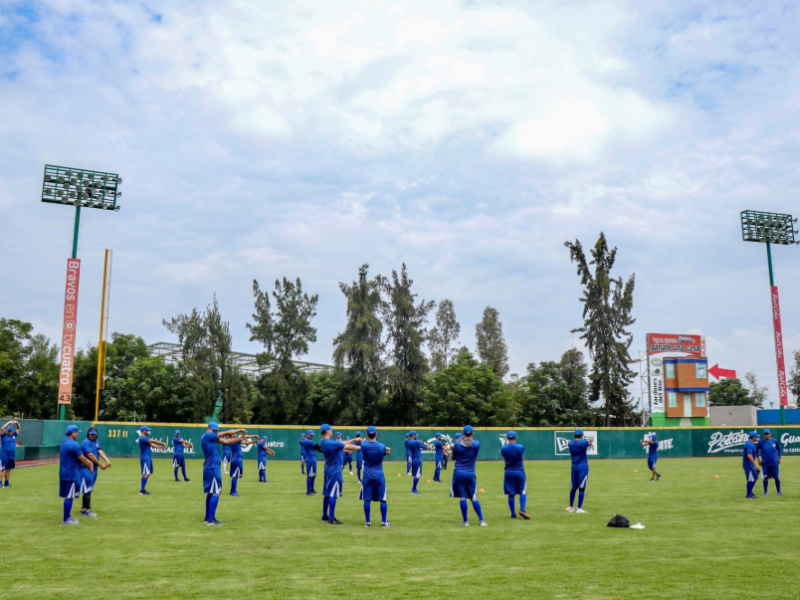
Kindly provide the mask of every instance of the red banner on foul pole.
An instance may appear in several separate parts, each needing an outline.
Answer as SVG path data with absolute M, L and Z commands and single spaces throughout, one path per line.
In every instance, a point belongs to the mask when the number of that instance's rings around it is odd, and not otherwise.
M 70 258 L 67 263 L 67 273 L 65 291 L 64 315 L 62 337 L 60 367 L 58 404 L 71 404 L 77 319 L 78 297 L 80 270 L 80 260 Z
M 780 405 L 784 406 L 788 405 L 788 393 L 786 373 L 785 369 L 784 350 L 782 335 L 782 331 L 778 289 L 777 286 L 772 286 L 771 291 L 773 315 L 773 319 L 775 343 L 778 374 L 778 385 L 780 401 Z

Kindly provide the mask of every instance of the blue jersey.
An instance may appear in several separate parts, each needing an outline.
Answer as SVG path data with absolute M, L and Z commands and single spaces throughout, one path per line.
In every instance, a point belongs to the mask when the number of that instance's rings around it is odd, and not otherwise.
M 93 442 L 87 438 L 85 438 L 81 445 L 82 454 L 88 458 L 88 454 L 92 453 L 99 462 L 99 454 L 98 452 L 101 448 L 99 440 Z
M 650 445 L 648 447 L 648 452 L 650 457 L 653 458 L 657 458 L 659 443 L 658 441 L 652 441 Z
M 223 457 L 228 459 L 229 461 L 231 457 L 231 447 L 228 445 L 223 445 Z
M 763 466 L 772 467 L 778 465 L 778 461 L 782 454 L 782 449 L 779 442 L 775 439 L 766 440 L 762 439 L 757 443 L 757 451 L 761 458 Z
M 344 465 L 345 459 L 345 453 L 344 449 L 342 449 L 338 452 L 340 452 L 340 456 L 342 461 L 342 465 Z M 340 438 L 336 438 L 335 441 L 342 443 L 344 443 L 342 439 Z
M 443 447 L 443 443 L 436 439 L 433 443 L 435 454 L 435 459 L 437 462 L 443 459 L 444 455 Z
M 509 443 L 501 448 L 501 453 L 505 461 L 505 471 L 524 471 L 524 446 L 517 443 Z
M 301 459 L 305 459 L 305 453 L 304 444 L 305 438 L 301 438 L 299 442 L 300 448 L 300 453 Z
M 366 441 L 361 444 L 361 450 L 363 458 L 364 474 L 364 478 L 384 479 L 383 462 L 386 455 L 386 446 L 380 442 L 374 441 Z
M 321 444 L 322 450 L 325 460 L 325 476 L 340 474 L 343 468 L 342 455 L 340 451 L 344 449 L 345 444 L 334 439 L 327 438 L 322 440 Z
M 475 473 L 475 465 L 480 447 L 480 441 L 471 439 L 460 440 L 453 446 L 453 454 L 455 461 L 455 467 L 454 472 L 458 472 L 462 471 Z
M 259 462 L 266 461 L 267 457 L 267 446 L 265 442 L 260 441 L 257 443 L 258 459 Z
M 575 469 L 588 469 L 588 462 L 587 453 L 589 446 L 589 441 L 585 439 L 576 440 L 576 439 L 569 442 L 568 447 L 571 455 L 572 467 Z
M 421 453 L 422 449 L 426 448 L 426 444 L 418 440 L 413 439 L 408 441 L 408 448 L 410 452 L 412 462 L 422 462 L 422 455 Z
M 174 447 L 174 456 L 183 456 L 184 452 L 183 439 L 178 437 L 174 437 L 172 442 Z
M 140 436 L 138 441 L 140 448 L 140 460 L 149 460 L 152 458 L 151 455 L 150 438 L 146 436 Z
M 3 433 L 2 438 L 2 453 L 8 455 L 15 454 L 16 450 L 16 441 L 18 436 L 19 435 L 15 432 L 10 435 Z
M 60 459 L 59 476 L 61 480 L 70 481 L 77 481 L 80 476 L 80 470 L 83 465 L 79 458 L 82 454 L 81 446 L 75 441 L 69 437 L 65 437 L 62 441 L 60 451 Z
M 238 441 L 226 447 L 231 449 L 231 461 L 242 461 L 243 459 L 242 446 L 241 441 Z
M 307 462 L 309 461 L 316 462 L 317 459 L 316 450 L 314 449 L 315 443 L 313 439 L 306 439 L 302 441 L 302 442 L 305 453 L 305 457 Z
M 204 458 L 204 469 L 221 469 L 221 461 L 218 446 L 218 432 L 212 431 L 210 432 L 206 432 L 201 438 L 201 446 Z
M 748 439 L 744 444 L 743 453 L 743 467 L 746 469 L 755 469 L 755 465 L 749 460 L 748 455 L 752 456 L 753 459 L 755 459 L 757 455 L 756 445 Z
M 406 451 L 406 455 L 407 459 L 410 459 L 411 457 L 410 443 L 412 440 L 408 438 L 406 438 L 404 442 L 405 447 Z

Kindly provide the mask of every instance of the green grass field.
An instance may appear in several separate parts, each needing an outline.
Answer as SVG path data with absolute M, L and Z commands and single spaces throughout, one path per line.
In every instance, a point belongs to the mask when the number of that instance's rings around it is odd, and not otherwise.
M 240 485 L 241 499 L 222 495 L 218 515 L 225 527 L 205 527 L 200 461 L 189 461 L 190 483 L 173 483 L 170 462 L 158 459 L 148 487 L 153 496 L 139 497 L 138 460 L 114 460 L 111 470 L 102 471 L 92 500 L 97 519 L 82 518 L 80 527 L 61 527 L 61 501 L 57 496 L 57 464 L 18 470 L 12 474 L 13 488 L 0 491 L 0 513 L 5 519 L 0 598 L 44 599 L 83 595 L 104 599 L 153 598 L 404 598 L 425 599 L 451 596 L 602 599 L 641 598 L 673 599 L 760 596 L 787 598 L 796 596 L 795 558 L 800 548 L 800 460 L 788 457 L 782 464 L 784 498 L 771 497 L 746 502 L 740 458 L 660 460 L 663 480 L 650 484 L 644 461 L 593 460 L 584 515 L 567 514 L 569 471 L 567 462 L 527 462 L 530 522 L 510 519 L 502 487 L 502 466 L 496 462 L 478 464 L 480 498 L 489 527 L 481 528 L 471 511 L 472 528 L 461 528 L 458 501 L 449 497 L 449 484 L 431 484 L 432 466 L 426 461 L 420 496 L 410 495 L 411 478 L 395 476 L 405 465 L 387 463 L 390 529 L 364 528 L 356 478 L 345 475 L 344 495 L 336 510 L 344 526 L 331 526 L 320 522 L 322 497 L 307 497 L 298 463 L 269 463 L 269 484 L 258 484 L 254 462 L 246 461 L 246 477 Z M 608 529 L 605 525 L 615 512 L 647 525 L 644 531 Z M 377 503 L 373 509 L 373 522 L 380 522 Z M 442 476 L 449 482 L 452 470 Z

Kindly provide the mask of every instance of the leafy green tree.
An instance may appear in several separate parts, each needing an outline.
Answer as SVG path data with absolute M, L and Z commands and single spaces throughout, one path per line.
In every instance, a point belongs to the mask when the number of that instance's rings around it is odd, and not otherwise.
M 258 402 L 252 406 L 254 422 L 275 424 L 296 423 L 308 413 L 309 406 L 307 401 L 308 385 L 307 377 L 295 366 L 293 360 L 308 353 L 309 344 L 316 342 L 316 329 L 310 323 L 316 315 L 318 295 L 310 296 L 304 292 L 299 278 L 294 282 L 284 278 L 275 282 L 275 288 L 271 295 L 276 307 L 273 311 L 269 293 L 261 290 L 257 280 L 252 281 L 255 302 L 254 324 L 246 324 L 251 333 L 250 341 L 259 341 L 265 349 L 256 356 L 260 365 L 269 369 L 257 382 L 260 394 Z
M 340 282 L 340 288 L 346 299 L 347 321 L 344 331 L 335 338 L 333 355 L 339 391 L 338 402 L 329 407 L 328 418 L 332 418 L 334 410 L 338 413 L 335 420 L 344 424 L 369 422 L 375 424 L 380 424 L 385 401 L 384 386 L 386 369 L 382 357 L 385 347 L 382 338 L 383 325 L 380 319 L 380 313 L 383 306 L 380 291 L 380 280 L 368 278 L 369 264 L 360 266 L 358 280 L 349 285 Z
M 458 354 L 456 346 L 460 333 L 460 325 L 457 319 L 452 300 L 447 299 L 440 301 L 436 314 L 436 326 L 430 330 L 428 344 L 431 351 L 431 365 L 433 370 L 437 372 L 446 368 Z
M 476 343 L 477 353 L 481 360 L 487 363 L 500 379 L 504 378 L 509 369 L 506 344 L 503 337 L 502 324 L 499 319 L 499 312 L 489 305 L 484 311 L 482 321 L 476 325 Z
M 628 388 L 635 374 L 628 365 L 632 363 L 629 350 L 633 338 L 628 329 L 635 321 L 632 316 L 635 273 L 624 283 L 622 277 L 613 278 L 611 274 L 616 258 L 617 248 L 609 249 L 605 236 L 602 232 L 591 252 L 592 260 L 588 261 L 580 241 L 565 242 L 565 246 L 569 249 L 571 260 L 577 264 L 577 272 L 584 287 L 582 296 L 584 325 L 572 332 L 580 332 L 592 358 L 591 383 L 591 399 L 594 403 L 603 397 L 606 426 L 634 424 L 636 417 Z
M 589 369 L 582 352 L 575 347 L 566 351 L 562 356 L 559 363 L 562 378 L 567 386 L 569 393 L 566 403 L 566 409 L 582 415 L 586 418 L 590 410 L 587 381 Z
M 724 379 L 719 382 L 711 382 L 709 388 L 709 406 L 756 406 L 760 407 L 760 403 L 753 399 L 748 391 L 737 378 L 731 378 L 729 379 Z
M 461 426 L 467 424 L 488 426 L 508 424 L 496 422 L 495 415 L 500 419 L 510 418 L 504 412 L 509 410 L 513 397 L 507 394 L 502 382 L 488 364 L 475 360 L 469 353 L 459 355 L 447 368 L 432 375 L 429 379 L 421 409 L 421 421 L 422 425 Z
M 417 295 L 410 290 L 414 282 L 409 277 L 404 263 L 399 274 L 394 269 L 390 279 L 384 278 L 380 279 L 385 298 L 383 314 L 390 347 L 391 364 L 388 369 L 388 400 L 387 417 L 394 425 L 417 423 L 419 405 L 423 402 L 428 364 L 422 346 L 427 337 L 426 325 L 428 313 L 433 309 L 435 302 L 422 300 L 417 302 Z
M 360 421 L 349 420 L 338 413 L 339 400 L 341 396 L 340 379 L 332 368 L 306 374 L 308 386 L 307 402 L 304 403 L 302 412 L 298 419 L 298 423 L 321 423 L 326 421 L 335 422 L 342 425 L 356 424 Z
M 757 406 L 765 407 L 765 403 L 767 399 L 769 390 L 766 386 L 762 386 L 759 381 L 757 375 L 753 372 L 746 372 L 745 378 L 750 396 Z

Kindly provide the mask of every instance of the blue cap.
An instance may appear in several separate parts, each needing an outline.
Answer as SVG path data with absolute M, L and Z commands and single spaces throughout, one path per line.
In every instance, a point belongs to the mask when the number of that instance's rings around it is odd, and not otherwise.
M 657 432 L 656 434 L 655 432 L 651 434 L 651 439 L 657 439 Z
M 574 435 L 577 436 L 583 436 L 584 434 L 583 430 L 580 428 L 576 428 L 574 432 Z
M 219 427 L 217 423 L 215 422 L 209 422 L 207 426 L 210 429 L 214 431 L 218 431 Z
M 175 430 L 175 435 L 180 435 L 181 431 L 180 433 L 180 430 Z
M 81 433 L 81 431 L 78 427 L 77 425 L 72 424 L 66 427 L 66 434 L 69 435 L 76 432 Z
M 306 434 L 305 432 L 301 432 L 300 435 L 300 437 L 304 437 Z
M 470 425 L 465 425 L 463 429 L 463 433 L 466 435 L 470 435 L 473 434 L 474 430 L 472 426 Z
M 261 438 L 265 441 L 268 441 L 268 437 L 267 436 L 263 436 L 263 438 Z
M 306 433 L 306 435 L 310 436 L 314 436 L 315 434 L 313 430 L 309 429 Z
M 330 425 L 326 424 L 322 424 L 320 428 L 320 432 L 323 433 L 332 429 Z
M 360 436 L 362 435 L 361 431 L 357 431 L 355 435 L 356 435 L 356 437 Z
M 413 430 L 409 432 L 409 436 L 416 436 L 417 434 L 417 432 Z
M 767 428 L 765 428 L 762 433 L 765 435 L 767 434 L 771 434 L 771 430 Z
M 335 436 L 340 437 L 342 436 L 341 432 L 337 432 L 336 431 Z
M 376 434 L 377 432 L 377 428 L 374 426 L 368 426 L 367 431 L 368 434 Z
M 435 436 L 437 438 L 442 437 L 442 434 L 440 433 L 436 433 Z
M 512 430 L 507 433 L 507 438 L 512 439 L 516 439 L 517 437 L 517 435 L 515 431 Z
M 6 430 L 8 432 L 13 432 L 14 430 L 14 426 L 10 425 L 9 425 Z
M 461 433 L 457 433 L 455 436 L 456 439 L 462 438 L 463 437 Z
M 142 431 L 150 431 L 150 430 L 149 426 L 145 425 L 144 425 L 139 429 Z
M 759 437 L 758 431 L 754 430 L 749 433 L 749 437 Z
M 345 439 L 347 441 L 351 439 L 351 437 L 350 436 L 346 436 Z
M 93 434 L 99 434 L 97 429 L 95 429 L 97 428 L 93 426 L 89 428 L 87 432 L 87 435 Z

